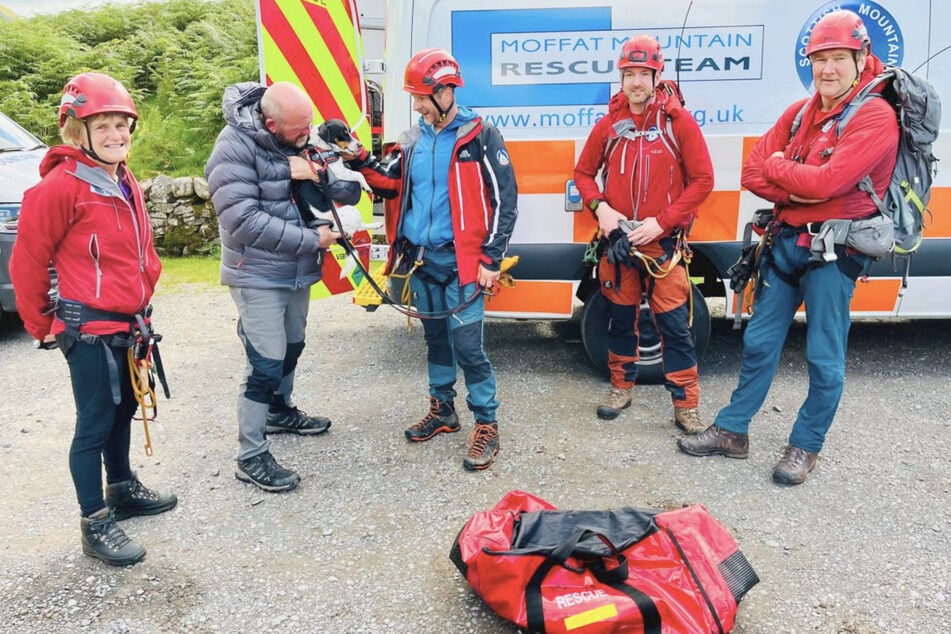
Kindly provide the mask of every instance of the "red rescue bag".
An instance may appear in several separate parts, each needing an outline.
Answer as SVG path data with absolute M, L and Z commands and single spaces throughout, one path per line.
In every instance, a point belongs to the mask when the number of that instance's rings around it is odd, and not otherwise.
M 474 514 L 457 536 L 449 557 L 478 595 L 500 616 L 532 632 L 588 634 L 626 632 L 699 634 L 705 632 L 727 633 L 733 628 L 739 600 L 760 580 L 730 534 L 700 504 L 665 512 L 628 508 L 609 511 L 564 511 L 529 493 L 512 490 L 492 509 Z

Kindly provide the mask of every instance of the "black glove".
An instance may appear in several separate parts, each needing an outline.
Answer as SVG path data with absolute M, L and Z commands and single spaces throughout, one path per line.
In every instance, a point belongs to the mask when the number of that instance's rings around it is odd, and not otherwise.
M 632 269 L 634 265 L 631 255 L 632 247 L 626 234 L 619 228 L 611 231 L 608 237 L 607 259 L 610 264 L 620 264 Z
M 730 287 L 733 292 L 740 292 L 747 284 L 754 270 L 756 254 L 756 244 L 751 244 L 743 247 L 740 258 L 726 272 L 730 279 Z

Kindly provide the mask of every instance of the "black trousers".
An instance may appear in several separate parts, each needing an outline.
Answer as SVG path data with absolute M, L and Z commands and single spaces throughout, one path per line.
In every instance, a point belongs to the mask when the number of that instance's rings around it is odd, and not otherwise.
M 69 466 L 81 512 L 84 517 L 105 507 L 102 478 L 102 471 L 104 466 L 108 484 L 124 481 L 132 477 L 129 458 L 131 420 L 138 406 L 133 393 L 125 348 L 107 348 L 103 345 L 77 341 L 67 355 L 76 410 L 76 424 L 69 455 Z M 114 404 L 106 355 L 112 354 L 117 367 L 121 397 L 119 405 Z

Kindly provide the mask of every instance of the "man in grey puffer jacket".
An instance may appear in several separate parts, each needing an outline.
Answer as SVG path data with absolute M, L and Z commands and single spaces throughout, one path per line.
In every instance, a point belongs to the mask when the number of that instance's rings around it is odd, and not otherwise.
M 268 87 L 249 82 L 232 85 L 224 91 L 223 108 L 226 126 L 219 135 L 205 170 L 219 222 L 221 245 L 221 283 L 229 287 L 239 315 L 238 330 L 248 361 L 238 400 L 239 447 L 235 477 L 271 492 L 295 489 L 301 476 L 277 463 L 269 451 L 268 434 L 287 432 L 308 435 L 325 433 L 332 423 L 327 418 L 308 415 L 294 406 L 291 397 L 295 367 L 303 349 L 311 285 L 320 280 L 324 250 L 340 236 L 325 226 L 307 227 L 292 197 L 292 180 L 320 180 L 314 168 L 298 153 L 308 142 L 314 114 L 311 98 L 293 83 L 280 82 Z

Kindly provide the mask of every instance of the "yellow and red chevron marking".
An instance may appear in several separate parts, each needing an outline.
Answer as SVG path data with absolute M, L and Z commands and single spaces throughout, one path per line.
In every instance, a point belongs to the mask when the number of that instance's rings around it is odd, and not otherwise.
M 365 88 L 360 63 L 362 55 L 362 40 L 359 33 L 359 19 L 353 0 L 258 0 L 260 13 L 260 31 L 259 35 L 264 81 L 268 84 L 279 81 L 288 81 L 298 84 L 309 94 L 317 109 L 319 121 L 334 118 L 342 119 L 353 127 L 364 125 Z
M 283 80 L 299 85 L 309 94 L 317 112 L 316 123 L 333 118 L 345 121 L 358 139 L 372 139 L 366 112 L 367 96 L 361 65 L 363 46 L 355 0 L 258 0 L 259 35 L 262 81 L 268 85 Z M 311 297 L 316 298 L 352 291 L 362 278 L 358 270 L 342 280 L 339 276 L 344 254 L 342 248 L 334 246 L 325 258 L 323 281 L 313 287 Z M 366 221 L 370 221 L 372 216 L 371 200 L 365 195 L 357 205 Z

